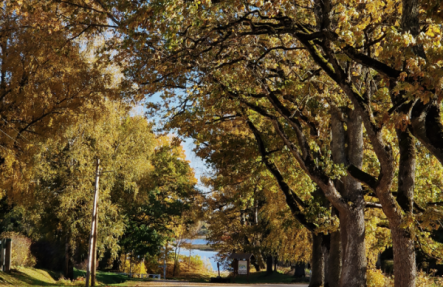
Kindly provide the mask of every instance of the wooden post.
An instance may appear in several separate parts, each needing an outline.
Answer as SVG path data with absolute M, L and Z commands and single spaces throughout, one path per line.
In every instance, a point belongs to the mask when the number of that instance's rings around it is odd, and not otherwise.
M 97 159 L 96 166 L 96 173 L 95 190 L 93 208 L 91 224 L 91 230 L 89 238 L 89 247 L 88 262 L 86 276 L 86 282 L 84 286 L 89 287 L 89 282 L 91 275 L 91 268 L 93 264 L 94 273 L 93 273 L 95 277 L 95 256 L 96 242 L 95 243 L 96 237 L 96 230 L 97 208 L 97 204 L 99 193 L 100 159 Z M 94 286 L 95 282 L 95 278 L 93 281 L 91 277 L 91 286 Z
M 249 279 L 250 265 L 250 258 L 248 258 L 247 261 L 247 275 L 248 285 L 250 283 Z
M 99 194 L 97 191 L 97 202 L 96 211 L 95 222 L 93 246 L 93 252 L 92 256 L 93 262 L 92 260 L 91 280 L 91 286 L 95 286 L 96 277 L 97 261 L 97 233 L 99 220 L 98 216 L 99 210 Z M 98 191 L 98 184 L 96 181 L 96 188 Z
M 11 263 L 12 247 L 12 240 L 8 238 L 7 240 L 6 238 L 6 242 L 5 259 L 5 265 L 4 271 L 6 272 L 10 272 L 11 267 Z
M 167 244 L 165 247 L 164 265 L 163 269 L 164 273 L 164 278 L 166 281 L 166 263 L 167 249 Z
M 4 240 L 0 240 L 0 271 L 4 271 L 4 263 L 5 247 L 5 240 L 3 239 Z

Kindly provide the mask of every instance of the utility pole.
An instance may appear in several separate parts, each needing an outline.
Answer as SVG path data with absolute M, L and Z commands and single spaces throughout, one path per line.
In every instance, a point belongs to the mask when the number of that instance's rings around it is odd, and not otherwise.
M 163 267 L 164 271 L 164 278 L 166 281 L 166 263 L 167 249 L 167 244 L 165 247 L 164 265 L 164 269 Z
M 88 261 L 86 277 L 86 287 L 89 287 L 89 281 L 91 276 L 91 286 L 95 286 L 96 262 L 96 244 L 97 234 L 98 212 L 97 205 L 99 197 L 99 187 L 100 165 L 100 159 L 97 159 L 96 164 L 96 171 L 95 190 L 93 208 L 91 226 L 91 230 L 89 240 L 89 248 Z

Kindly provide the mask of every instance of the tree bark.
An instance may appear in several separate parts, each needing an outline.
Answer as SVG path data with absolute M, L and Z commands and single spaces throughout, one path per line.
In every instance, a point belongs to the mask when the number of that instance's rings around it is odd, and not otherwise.
M 348 175 L 343 178 L 341 182 L 335 182 L 343 197 L 348 203 L 349 207 L 339 210 L 341 246 L 342 256 L 342 267 L 339 286 L 366 286 L 366 271 L 367 263 L 365 249 L 364 199 L 361 187 L 361 183 Z M 362 119 L 356 110 L 352 110 L 348 111 L 347 120 L 347 128 L 345 132 L 343 123 L 345 116 L 340 110 L 334 109 L 331 116 L 332 146 L 332 155 L 335 163 L 347 165 L 351 164 L 359 168 L 362 166 L 363 148 L 363 138 Z
M 273 260 L 272 255 L 268 255 L 267 257 L 266 264 L 266 270 L 267 274 L 271 274 L 273 273 L 272 269 L 273 265 Z
M 355 210 L 351 210 L 346 212 L 340 212 L 340 225 L 344 225 L 345 227 L 340 229 L 341 234 L 343 258 L 342 261 L 342 269 L 340 281 L 340 286 L 366 286 L 366 272 L 367 262 L 365 252 L 365 233 L 364 210 L 364 201 L 357 203 Z
M 71 250 L 72 252 L 71 247 L 69 242 L 69 238 L 67 237 L 65 240 L 65 257 L 64 276 L 67 280 L 68 279 L 72 281 L 74 278 L 74 265 L 72 261 Z
M 274 272 L 278 272 L 277 271 L 278 257 L 276 256 L 273 257 L 274 268 Z
M 324 285 L 324 264 L 323 239 L 323 234 L 313 234 L 313 242 L 311 262 L 311 278 L 310 282 L 309 287 L 319 287 Z
M 400 227 L 404 217 L 399 211 L 395 214 L 388 216 L 393 243 L 394 259 L 394 287 L 414 287 L 416 274 L 416 258 L 414 241 L 408 229 Z M 413 209 L 413 201 L 415 181 L 416 157 L 415 142 L 411 135 L 406 131 L 396 130 L 399 143 L 400 158 L 398 180 L 398 192 L 397 201 L 404 213 L 412 215 Z
M 440 105 L 437 101 L 433 100 L 425 105 L 419 100 L 414 106 L 411 113 L 411 121 L 410 130 L 414 137 L 418 139 L 443 165 L 443 125 L 441 124 L 440 117 L 441 112 Z
M 329 274 L 329 264 L 328 264 L 330 256 L 329 252 L 330 250 L 330 235 L 323 235 L 323 244 L 324 262 L 324 277 L 325 283 L 324 281 L 324 286 L 329 286 L 328 282 Z
M 391 234 L 393 243 L 394 263 L 394 287 L 415 287 L 416 267 L 415 244 L 408 231 L 403 228 L 397 226 L 395 227 L 391 227 Z
M 96 159 L 96 171 L 95 190 L 93 206 L 91 225 L 91 229 L 89 239 L 89 245 L 88 262 L 86 275 L 85 286 L 89 287 L 89 283 L 91 282 L 91 286 L 94 286 L 95 282 L 95 276 L 93 277 L 91 278 L 92 273 L 91 269 L 95 270 L 95 259 L 96 244 L 95 239 L 96 241 L 96 231 L 97 209 L 97 205 L 99 194 L 99 187 L 100 165 L 100 159 Z M 94 275 L 96 274 L 94 270 Z
M 342 264 L 341 259 L 341 248 L 340 231 L 330 233 L 330 245 L 328 263 L 327 261 L 328 267 L 328 273 L 326 279 L 325 287 L 338 287 L 339 285 Z M 333 214 L 335 213 L 333 210 Z
M 296 265 L 292 267 L 294 267 L 294 273 L 293 277 L 297 278 L 301 278 L 306 277 L 305 270 L 305 264 L 303 263 L 296 263 Z

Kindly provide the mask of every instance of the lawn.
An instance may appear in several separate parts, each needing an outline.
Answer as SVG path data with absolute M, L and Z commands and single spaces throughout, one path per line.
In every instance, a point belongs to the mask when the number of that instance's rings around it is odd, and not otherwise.
M 107 272 L 97 271 L 96 277 L 97 281 L 103 284 L 109 285 L 110 284 L 116 284 L 125 282 L 129 280 L 133 280 L 124 275 L 116 274 L 117 273 Z M 81 277 L 86 277 L 86 272 L 87 271 L 74 269 L 74 279 Z
M 19 267 L 21 268 L 14 269 L 9 273 L 0 272 L 0 286 L 84 286 L 84 280 L 80 280 L 85 276 L 86 271 L 81 270 L 75 270 L 74 273 L 75 280 L 72 282 L 68 280 L 64 280 L 59 273 L 40 269 Z M 131 279 L 126 276 L 114 273 L 98 271 L 96 276 L 99 286 L 104 286 L 124 283 L 130 281 L 141 281 L 141 279 Z

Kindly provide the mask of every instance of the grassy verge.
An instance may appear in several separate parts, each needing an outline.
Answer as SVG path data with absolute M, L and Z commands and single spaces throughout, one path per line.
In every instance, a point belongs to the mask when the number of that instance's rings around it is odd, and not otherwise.
M 19 269 L 14 269 L 9 273 L 0 272 L 0 286 L 30 286 L 34 285 L 41 286 L 57 286 L 57 280 L 53 277 L 57 276 L 57 274 L 43 270 L 31 268 L 17 268 Z
M 85 271 L 81 270 L 74 270 L 74 276 L 75 280 L 72 282 L 68 280 L 64 280 L 61 274 L 54 272 L 40 269 L 19 267 L 21 268 L 14 269 L 9 273 L 0 272 L 0 286 L 84 286 Z M 123 285 L 129 282 L 135 281 L 133 282 L 144 281 L 141 279 L 131 279 L 126 276 L 114 273 L 98 271 L 96 276 L 99 286 L 118 285 Z
M 97 281 L 103 284 L 109 285 L 110 284 L 116 284 L 125 282 L 132 279 L 128 278 L 128 277 L 123 275 L 110 272 L 107 272 L 97 271 L 96 277 Z M 83 278 L 87 277 L 86 276 L 86 271 L 82 270 L 79 270 L 75 269 L 74 272 L 74 279 Z

